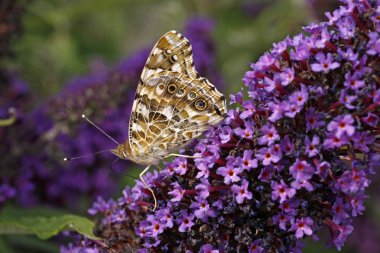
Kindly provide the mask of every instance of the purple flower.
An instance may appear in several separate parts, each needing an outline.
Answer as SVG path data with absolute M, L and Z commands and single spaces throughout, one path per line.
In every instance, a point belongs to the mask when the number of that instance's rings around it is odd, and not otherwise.
M 222 128 L 220 133 L 219 134 L 220 140 L 221 138 L 221 143 L 228 143 L 230 140 L 233 133 L 231 128 L 227 126 Z
M 297 61 L 301 61 L 305 60 L 309 58 L 311 54 L 310 49 L 310 47 L 304 42 L 302 37 L 300 36 L 295 36 L 297 37 L 293 40 L 294 46 L 294 50 L 293 47 L 290 51 L 290 58 L 293 60 Z
M 254 129 L 253 124 L 251 120 L 246 120 L 245 122 L 244 120 L 245 127 L 244 129 L 240 128 L 236 128 L 234 131 L 235 134 L 242 138 L 252 139 L 251 138 L 253 137 Z
M 210 191 L 209 190 L 210 184 L 208 180 L 209 179 L 203 178 L 201 179 L 201 183 L 195 186 L 195 190 L 196 190 L 199 197 L 205 199 L 210 195 Z
M 252 102 L 253 101 L 244 101 L 242 105 L 243 105 L 244 111 L 240 114 L 240 118 L 243 119 L 245 119 L 252 116 L 256 111 L 256 107 L 255 106 Z
M 353 169 L 349 171 L 345 171 L 338 180 L 338 185 L 344 193 L 353 194 L 360 192 L 361 192 L 367 187 L 368 187 L 370 182 L 364 170 L 359 170 L 354 167 Z
M 340 32 L 340 36 L 344 39 L 349 39 L 353 37 L 355 32 L 356 26 L 355 21 L 352 16 L 347 16 L 337 21 L 336 24 Z
M 258 178 L 262 181 L 267 182 L 269 183 L 272 177 L 274 170 L 275 169 L 271 166 L 267 166 L 262 169 Z
M 328 162 L 324 161 L 321 162 L 317 160 L 314 160 L 314 162 L 316 170 L 315 174 L 320 176 L 322 178 L 326 178 L 328 174 L 330 169 L 331 169 L 331 165 Z
M 140 225 L 135 229 L 136 234 L 142 238 L 148 237 L 148 233 L 147 228 L 149 223 L 146 221 L 142 221 L 138 224 Z
M 236 196 L 235 197 L 236 201 L 238 204 L 242 204 L 246 198 L 247 199 L 249 200 L 252 199 L 252 193 L 248 190 L 248 186 L 249 184 L 247 180 L 243 179 L 242 182 L 242 184 L 243 185 L 239 186 L 235 184 L 231 187 L 232 192 L 234 192 Z
M 273 144 L 276 141 L 280 139 L 280 137 L 277 132 L 276 128 L 272 125 L 270 124 L 266 124 L 268 125 L 265 125 L 260 129 L 263 135 L 258 139 L 259 144 L 261 145 L 265 145 L 265 144 L 269 146 Z
M 296 200 L 292 199 L 294 200 L 288 200 L 284 202 L 280 203 L 280 209 L 286 213 L 294 215 L 298 212 L 296 211 L 299 206 L 299 200 L 295 199 Z
M 355 148 L 365 153 L 368 153 L 370 150 L 368 146 L 369 145 L 371 145 L 375 140 L 376 139 L 375 136 L 371 135 L 370 135 L 366 132 L 357 132 L 352 136 L 352 140 Z
M 379 120 L 379 116 L 376 115 L 372 113 L 368 113 L 365 117 L 362 118 L 363 122 L 370 126 L 375 127 L 378 125 Z
M 309 158 L 312 157 L 316 156 L 319 152 L 319 148 L 318 147 L 320 143 L 320 140 L 318 136 L 314 135 L 311 142 L 307 135 L 304 143 L 305 145 L 305 152 L 308 156 Z
M 355 131 L 355 127 L 353 125 L 354 121 L 353 117 L 349 114 L 345 114 L 347 115 L 341 115 L 337 117 L 327 125 L 327 130 L 331 132 L 335 132 L 335 136 L 339 138 L 341 138 L 343 134 L 345 134 L 349 136 L 353 135 Z
M 370 39 L 368 43 L 368 49 L 367 54 L 371 55 L 375 55 L 380 54 L 380 37 L 378 33 L 379 32 L 370 32 L 368 36 L 369 36 Z
M 292 118 L 296 117 L 297 114 L 301 111 L 303 106 L 300 106 L 292 96 L 293 100 L 294 101 L 290 101 L 283 103 L 284 109 L 284 115 L 290 118 Z
M 345 76 L 345 80 L 344 85 L 348 88 L 352 89 L 353 90 L 357 90 L 361 88 L 365 87 L 365 81 L 360 79 L 363 77 L 359 74 L 360 73 L 354 72 L 352 75 L 351 72 L 348 72 Z
M 290 103 L 294 104 L 298 107 L 303 107 L 306 102 L 307 102 L 308 98 L 308 92 L 305 86 L 303 84 L 300 91 L 297 91 L 290 95 L 289 100 Z
M 187 170 L 187 160 L 185 158 L 181 157 L 174 159 L 173 165 L 174 171 L 178 174 L 182 175 L 186 174 Z
M 113 213 L 111 217 L 110 216 L 110 221 L 112 222 L 119 223 L 123 222 L 126 218 L 126 215 L 125 210 L 121 209 Z
M 313 234 L 313 231 L 311 227 L 313 224 L 313 220 L 308 217 L 304 217 L 306 218 L 296 219 L 296 221 L 295 222 L 289 230 L 290 231 L 295 231 L 295 237 L 297 238 L 301 238 L 305 235 L 309 235 L 309 236 Z
M 333 218 L 333 222 L 337 224 L 339 224 L 343 221 L 345 221 L 348 217 L 349 219 L 349 214 L 345 211 L 348 209 L 348 205 L 343 203 L 343 201 L 341 198 L 337 198 L 333 206 L 333 214 L 334 214 Z
M 174 202 L 179 202 L 183 198 L 185 191 L 178 183 L 179 182 L 175 182 L 171 185 L 173 186 L 173 190 L 167 193 L 172 196 L 171 201 Z
M 198 198 L 196 202 L 193 202 L 190 206 L 190 208 L 192 208 L 194 212 L 194 215 L 199 219 L 205 219 L 208 217 L 214 217 L 216 216 L 216 212 L 210 207 L 210 205 L 207 200 L 200 198 Z
M 348 139 L 346 135 L 340 136 L 342 137 L 337 137 L 335 132 L 330 132 L 332 133 L 328 133 L 326 137 L 327 137 L 324 141 L 323 146 L 328 149 L 332 149 L 340 147 L 344 145 L 348 144 Z
M 264 77 L 264 83 L 263 81 L 264 89 L 267 92 L 272 92 L 276 87 L 277 86 L 281 84 L 281 80 L 279 76 L 275 74 L 274 79 L 273 79 L 266 77 Z
M 312 109 L 309 109 L 306 115 L 306 123 L 307 131 L 309 131 L 313 129 L 317 129 L 322 127 L 326 124 L 325 123 L 322 119 L 323 118 L 321 113 L 316 112 L 314 107 L 310 108 Z
M 265 251 L 263 247 L 261 246 L 261 242 L 262 243 L 260 239 L 256 240 L 249 246 L 248 251 L 250 253 L 264 253 Z
M 239 92 L 235 94 L 230 94 L 230 104 L 238 103 L 241 104 L 243 100 L 243 95 L 241 90 L 240 92 Z
M 156 213 L 156 217 L 158 217 L 161 225 L 162 224 L 165 228 L 172 228 L 174 224 L 173 221 L 173 215 L 171 214 L 171 210 L 168 208 L 162 208 L 164 209 L 159 209 Z
M 227 163 L 226 167 L 221 167 L 217 169 L 216 173 L 224 177 L 224 183 L 227 184 L 228 184 L 240 181 L 240 177 L 239 176 L 242 171 L 243 170 L 239 167 L 235 167 L 235 165 L 233 157 L 230 157 L 229 161 Z
M 275 122 L 283 117 L 284 110 L 284 106 L 281 104 L 276 103 L 272 102 L 269 102 L 268 105 L 268 109 L 270 110 L 271 114 L 269 118 L 267 119 L 270 120 L 271 122 Z
M 353 105 L 357 100 L 357 95 L 349 95 L 349 92 L 347 90 L 343 90 L 340 95 L 340 97 L 339 102 L 345 105 L 346 108 L 351 110 L 356 108 L 355 105 Z
M 89 209 L 88 212 L 90 215 L 94 215 L 98 213 L 106 213 L 110 210 L 114 208 L 116 206 L 116 202 L 115 201 L 111 199 L 106 202 L 104 199 L 99 196 L 96 201 L 95 203 L 94 201 L 92 208 Z
M 243 171 L 244 170 L 250 171 L 253 168 L 257 168 L 258 164 L 257 159 L 252 159 L 253 151 L 251 150 L 245 150 L 243 156 L 241 163 Z
M 305 179 L 301 179 L 303 180 L 297 180 L 291 183 L 291 187 L 293 187 L 293 188 L 298 190 L 302 188 L 305 188 L 307 191 L 312 192 L 314 189 L 313 185 L 307 180 Z
M 331 221 L 327 221 L 326 223 L 328 226 L 332 234 L 332 240 L 331 238 L 332 243 L 336 246 L 338 250 L 342 250 L 341 249 L 348 235 L 352 233 L 353 229 L 354 228 L 350 225 L 338 225 Z
M 281 180 L 280 183 L 276 182 L 277 181 L 272 181 L 271 185 L 272 191 L 272 200 L 277 200 L 278 198 L 280 199 L 279 202 L 281 203 L 288 199 L 290 199 L 296 194 L 296 190 L 292 188 L 290 188 L 285 184 L 283 180 Z
M 296 162 L 292 165 L 290 166 L 289 170 L 292 176 L 295 180 L 300 181 L 307 180 L 311 178 L 314 172 L 314 170 L 312 166 L 304 160 L 301 160 L 297 158 Z
M 292 142 L 290 141 L 289 136 L 285 136 L 281 142 L 281 148 L 284 153 L 288 155 L 294 151 L 294 146 Z
M 279 75 L 281 81 L 281 85 L 283 86 L 287 86 L 288 85 L 293 81 L 295 72 L 293 68 L 285 68 L 287 69 L 283 69 L 283 70 Z
M 349 61 L 356 61 L 358 58 L 358 53 L 356 53 L 352 50 L 353 49 L 349 47 L 345 50 L 347 51 L 343 51 L 343 50 L 339 48 L 337 52 L 341 56 L 345 59 Z
M 161 220 L 155 219 L 157 218 L 153 215 L 148 215 L 147 220 L 149 222 L 149 226 L 147 226 L 147 230 L 150 232 L 149 236 L 152 237 L 156 237 L 164 231 L 165 226 L 162 222 Z
M 188 214 L 188 211 L 186 210 L 182 210 L 181 213 L 181 215 L 177 222 L 179 225 L 179 232 L 186 232 L 191 229 L 191 228 L 194 224 L 193 220 L 194 218 L 194 214 Z
M 281 150 L 279 145 L 275 145 L 268 148 L 262 148 L 260 149 L 258 154 L 256 154 L 256 157 L 261 161 L 263 165 L 269 165 L 272 163 L 276 163 L 281 159 L 282 155 Z
M 143 246 L 147 248 L 150 248 L 155 247 L 160 244 L 161 241 L 156 237 L 151 237 L 147 238 L 144 238 L 144 242 Z
M 311 64 L 311 69 L 316 72 L 322 72 L 327 73 L 331 70 L 333 70 L 339 67 L 340 67 L 340 63 L 334 60 L 333 54 L 329 53 L 327 55 L 323 54 L 325 53 L 319 52 L 315 57 L 318 63 L 315 63 Z
M 196 178 L 208 178 L 209 176 L 209 169 L 206 163 L 202 162 L 198 162 L 197 165 L 197 169 L 199 170 L 196 176 Z
M 278 224 L 279 228 L 283 230 L 287 230 L 287 224 L 292 224 L 294 219 L 294 216 L 291 214 L 284 212 L 278 214 L 274 216 L 273 216 L 272 220 L 274 224 Z
M 364 199 L 367 197 L 363 195 L 359 195 L 355 197 L 350 201 L 350 202 L 352 209 L 352 216 L 356 217 L 355 216 L 363 214 L 363 211 L 365 211 L 365 206 L 363 205 Z
M 212 245 L 210 244 L 205 244 L 207 245 L 203 245 L 201 249 L 200 253 L 219 253 L 219 250 L 213 249 Z

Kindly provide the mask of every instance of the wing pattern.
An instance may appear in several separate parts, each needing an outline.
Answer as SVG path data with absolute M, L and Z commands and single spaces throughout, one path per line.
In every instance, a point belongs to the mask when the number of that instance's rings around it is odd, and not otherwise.
M 223 119 L 226 113 L 225 97 L 206 79 L 198 75 L 194 67 L 191 46 L 186 38 L 174 31 L 170 31 L 161 37 L 152 50 L 141 75 L 131 113 L 128 142 L 121 145 L 128 145 L 130 154 L 135 162 L 146 164 L 148 159 L 151 163 L 159 160 L 166 155 L 183 146 Z

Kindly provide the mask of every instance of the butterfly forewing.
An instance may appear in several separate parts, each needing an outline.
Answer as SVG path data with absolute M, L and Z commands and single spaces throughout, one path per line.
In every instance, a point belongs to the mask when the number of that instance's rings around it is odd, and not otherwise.
M 192 54 L 192 49 L 189 41 L 176 31 L 170 31 L 161 37 L 153 48 L 142 72 L 141 77 L 142 83 L 151 76 L 165 70 L 184 74 L 190 77 L 196 78 L 197 76 L 194 66 Z

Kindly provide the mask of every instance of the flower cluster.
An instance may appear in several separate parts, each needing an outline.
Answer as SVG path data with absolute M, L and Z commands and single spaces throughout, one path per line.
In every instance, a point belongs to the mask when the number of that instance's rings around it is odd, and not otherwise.
M 11 100 L 18 113 L 16 123 L 9 127 L 2 129 L 0 136 L 2 144 L 0 151 L 3 156 L 0 167 L 2 174 L 1 182 L 15 190 L 16 201 L 23 206 L 31 206 L 37 204 L 46 203 L 57 206 L 66 206 L 76 209 L 82 193 L 94 198 L 101 193 L 104 197 L 115 189 L 113 182 L 117 177 L 111 178 L 109 166 L 112 162 L 110 156 L 87 157 L 72 163 L 64 163 L 63 156 L 76 156 L 95 152 L 110 146 L 110 141 L 100 134 L 94 129 L 83 121 L 78 122 L 78 114 L 87 113 L 95 118 L 104 129 L 112 134 L 117 138 L 127 136 L 127 130 L 119 126 L 118 122 L 127 117 L 131 102 L 120 98 L 122 94 L 127 97 L 133 96 L 135 85 L 138 79 L 138 75 L 133 75 L 136 68 L 142 68 L 143 64 L 142 58 L 146 57 L 146 53 L 140 53 L 128 60 L 131 64 L 125 68 L 117 67 L 111 70 L 101 70 L 70 82 L 66 90 L 43 103 L 35 109 L 29 111 L 23 106 L 14 105 L 17 99 Z M 99 104 L 103 108 L 97 108 L 91 103 Z M 85 112 L 87 106 L 95 111 Z M 8 108 L 10 104 L 4 104 L 3 111 Z M 12 171 L 8 168 L 19 168 Z M 126 80 L 121 79 L 128 76 Z M 114 99 L 108 101 L 109 97 Z
M 98 199 L 89 211 L 90 215 L 103 214 L 98 226 L 97 235 L 103 237 L 107 247 L 97 247 L 97 251 L 122 252 L 131 250 L 143 252 L 301 252 L 304 238 L 318 239 L 317 232 L 324 227 L 329 229 L 331 236 L 329 243 L 340 249 L 353 229 L 352 219 L 364 212 L 365 190 L 370 183 L 369 176 L 378 165 L 379 153 L 378 125 L 380 113 L 380 71 L 378 62 L 380 51 L 380 1 L 347 1 L 338 10 L 327 14 L 329 21 L 304 27 L 305 33 L 274 44 L 274 48 L 259 59 L 245 75 L 243 80 L 248 89 L 248 99 L 243 99 L 243 92 L 231 96 L 231 104 L 237 104 L 239 108 L 230 110 L 223 124 L 207 132 L 204 139 L 195 144 L 187 153 L 199 157 L 194 159 L 177 158 L 160 172 L 148 173 L 145 178 L 158 198 L 158 209 L 151 211 L 152 195 L 139 180 L 133 188 L 126 188 L 118 201 Z

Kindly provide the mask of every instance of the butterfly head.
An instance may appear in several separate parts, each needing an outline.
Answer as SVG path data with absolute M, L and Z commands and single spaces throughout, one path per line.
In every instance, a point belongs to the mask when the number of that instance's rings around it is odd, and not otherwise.
M 147 165 L 151 165 L 158 164 L 161 159 L 165 156 L 158 158 L 155 154 L 151 153 L 145 153 L 140 150 L 131 149 L 131 148 L 127 141 L 126 143 L 118 145 L 116 148 L 111 150 L 112 153 L 121 159 L 128 160 L 129 160 L 138 164 Z
M 131 158 L 131 150 L 129 145 L 125 144 L 121 144 L 116 147 L 116 148 L 111 150 L 111 152 L 121 159 L 126 159 L 130 160 Z

